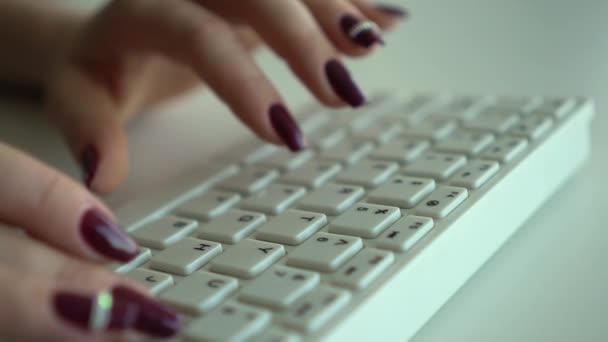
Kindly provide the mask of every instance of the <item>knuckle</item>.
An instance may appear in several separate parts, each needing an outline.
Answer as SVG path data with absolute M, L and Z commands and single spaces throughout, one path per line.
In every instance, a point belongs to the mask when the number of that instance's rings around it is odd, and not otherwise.
M 37 197 L 35 202 L 34 209 L 36 213 L 45 213 L 49 211 L 49 207 L 52 205 L 55 194 L 60 192 L 65 183 L 65 178 L 58 173 L 53 172 L 44 182 Z

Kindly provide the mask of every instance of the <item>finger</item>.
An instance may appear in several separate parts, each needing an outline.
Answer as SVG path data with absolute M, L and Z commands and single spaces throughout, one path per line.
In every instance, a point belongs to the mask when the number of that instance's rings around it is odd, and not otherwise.
M 340 106 L 346 104 L 356 107 L 364 104 L 365 98 L 361 91 L 352 79 L 347 69 L 339 60 L 339 53 L 324 33 L 306 6 L 300 1 L 266 0 L 237 2 L 231 1 L 221 1 L 197 0 L 202 4 L 220 14 L 239 18 L 254 28 L 266 43 L 279 55 L 286 60 L 290 67 L 294 72 L 320 101 L 331 106 Z
M 343 52 L 352 55 L 360 56 L 371 52 L 371 48 L 378 45 L 384 45 L 380 30 L 375 23 L 366 18 L 353 3 L 348 0 L 303 0 L 307 5 L 327 35 L 338 48 Z
M 245 124 L 261 137 L 271 142 L 284 143 L 294 151 L 303 148 L 303 138 L 295 122 L 287 110 L 280 96 L 249 55 L 238 39 L 231 26 L 213 14 L 192 2 L 169 2 L 161 0 L 114 1 L 94 20 L 84 38 L 84 45 L 80 50 L 82 61 L 94 60 L 100 56 L 128 56 L 134 54 L 159 54 L 192 67 L 196 72 L 229 106 Z
M 112 260 L 126 262 L 137 255 L 138 248 L 135 242 L 116 224 L 110 211 L 98 200 L 79 184 L 57 171 L 8 146 L 0 144 L 0 216 L 0 221 L 26 230 L 28 234 L 58 248 L 73 254 L 94 260 Z
M 408 11 L 399 6 L 391 4 L 381 4 L 368 0 L 351 0 L 354 5 L 358 7 L 361 12 L 368 18 L 376 23 L 381 29 L 386 30 L 393 28 L 399 21 L 408 18 Z

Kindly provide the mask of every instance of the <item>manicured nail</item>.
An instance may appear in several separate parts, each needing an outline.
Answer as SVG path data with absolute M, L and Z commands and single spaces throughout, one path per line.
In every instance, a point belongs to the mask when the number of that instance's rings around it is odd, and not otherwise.
M 97 332 L 109 330 L 135 330 L 153 337 L 166 338 L 175 335 L 181 326 L 181 318 L 175 311 L 126 287 L 120 286 L 114 288 L 111 292 L 103 291 L 94 296 L 89 296 L 64 292 L 57 293 L 53 299 L 53 306 L 59 317 L 81 329 L 91 332 Z
M 355 43 L 366 48 L 368 48 L 377 43 L 384 45 L 384 42 L 379 33 L 379 29 L 376 24 L 370 21 L 363 21 L 351 15 L 345 15 L 340 19 L 340 24 L 344 33 Z
M 329 83 L 340 98 L 353 107 L 358 107 L 364 104 L 366 100 L 364 96 L 352 79 L 349 72 L 341 62 L 335 59 L 332 59 L 326 63 L 325 70 Z
M 384 13 L 384 14 L 396 17 L 400 17 L 403 18 L 408 16 L 408 12 L 404 9 L 394 5 L 386 4 L 378 4 L 374 7 L 378 10 Z
M 296 152 L 302 150 L 304 147 L 304 142 L 302 132 L 298 124 L 294 118 L 282 104 L 275 104 L 270 107 L 269 112 L 270 122 L 277 133 L 291 151 Z
M 96 209 L 89 209 L 83 215 L 80 224 L 80 228 L 83 239 L 97 252 L 109 258 L 122 262 L 126 262 L 134 258 L 138 253 L 138 246 L 119 226 L 112 222 L 104 215 Z
M 89 144 L 84 150 L 81 157 L 81 160 L 83 172 L 83 180 L 86 186 L 90 188 L 92 182 L 94 178 L 97 171 L 98 163 L 98 155 L 97 151 L 95 147 Z

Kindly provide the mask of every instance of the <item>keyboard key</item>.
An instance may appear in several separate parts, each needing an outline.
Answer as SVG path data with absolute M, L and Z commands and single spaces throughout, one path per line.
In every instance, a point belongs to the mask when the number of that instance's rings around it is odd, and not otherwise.
M 139 254 L 129 262 L 124 264 L 120 264 L 116 263 L 112 265 L 111 270 L 117 273 L 125 273 L 129 272 L 138 267 L 146 262 L 152 257 L 151 250 L 147 248 L 140 248 Z
M 294 250 L 287 258 L 287 264 L 291 266 L 301 267 L 326 272 L 334 271 L 342 265 L 362 248 L 363 244 L 361 238 L 340 235 L 322 232 L 319 232 Z
M 271 314 L 267 311 L 236 303 L 227 303 L 222 306 L 208 315 L 202 317 L 194 320 L 187 326 L 184 333 L 187 338 L 198 341 L 225 341 L 238 342 L 245 341 L 262 332 L 267 325 L 271 323 Z
M 373 125 L 362 130 L 354 133 L 352 139 L 359 141 L 371 141 L 376 143 L 382 145 L 387 143 L 395 138 L 403 131 L 403 127 L 399 124 L 392 121 L 390 122 L 385 122 Z
M 227 179 L 220 184 L 220 187 L 227 190 L 237 192 L 243 194 L 251 194 L 264 188 L 280 176 L 277 170 L 259 166 L 252 166 L 237 175 Z
M 313 191 L 304 197 L 299 204 L 299 208 L 306 210 L 317 212 L 321 212 L 330 215 L 337 215 L 343 212 L 364 196 L 364 191 L 362 187 L 337 184 L 328 184 L 323 187 Z
M 230 151 L 229 155 L 224 158 L 231 161 L 235 161 L 243 164 L 244 165 L 249 165 L 257 163 L 269 157 L 280 150 L 277 146 L 270 144 L 266 143 L 254 142 L 248 142 L 229 150 Z
M 487 97 L 459 96 L 449 101 L 445 106 L 439 108 L 434 114 L 434 116 L 442 116 L 446 118 L 455 119 L 461 121 L 467 120 L 472 118 L 479 114 L 480 110 L 492 101 Z
M 268 307 L 274 309 L 285 309 L 301 297 L 312 290 L 320 281 L 320 277 L 318 273 L 296 269 L 284 266 L 275 266 L 264 273 L 252 282 L 244 287 L 240 294 L 240 299 L 255 304 Z
M 447 152 L 466 154 L 470 156 L 478 154 L 482 151 L 494 141 L 494 137 L 492 134 L 486 133 L 467 131 L 457 131 L 436 145 L 436 149 Z
M 177 209 L 178 214 L 186 217 L 190 217 L 204 221 L 208 221 L 224 213 L 230 208 L 240 201 L 241 196 L 235 193 L 226 192 L 213 190 L 205 194 L 186 203 Z
M 225 214 L 210 222 L 201 226 L 198 236 L 201 238 L 228 244 L 234 244 L 250 235 L 255 229 L 263 224 L 267 220 L 264 214 L 241 210 L 233 209 Z
M 245 209 L 263 212 L 272 215 L 277 215 L 281 213 L 306 194 L 305 188 L 292 185 L 278 184 L 272 184 L 264 190 L 248 198 L 241 203 L 241 207 Z
M 499 161 L 505 163 L 509 162 L 522 153 L 526 148 L 528 144 L 527 140 L 522 138 L 510 137 L 501 137 L 493 144 L 481 154 L 481 157 L 485 158 Z
M 436 190 L 419 205 L 416 208 L 416 213 L 425 216 L 436 218 L 442 218 L 447 216 L 463 202 L 468 196 L 468 191 L 464 188 L 448 186 L 439 186 Z
M 536 108 L 533 112 L 544 113 L 554 115 L 557 119 L 561 119 L 568 115 L 574 109 L 576 105 L 576 101 L 572 98 L 562 99 L 558 98 L 556 99 L 545 99 L 545 100 L 540 107 Z
M 248 279 L 255 277 L 261 273 L 285 255 L 285 250 L 282 245 L 247 239 L 229 249 L 213 261 L 210 266 L 212 271 L 226 274 Z
M 463 187 L 470 189 L 476 189 L 480 187 L 495 175 L 499 169 L 499 165 L 496 161 L 475 160 L 470 162 L 453 177 L 450 182 L 453 185 Z
M 418 159 L 411 164 L 404 167 L 403 172 L 408 175 L 432 178 L 439 180 L 444 180 L 452 176 L 455 172 L 466 164 L 466 157 L 462 155 L 436 152 L 429 152 Z
M 264 330 L 261 335 L 256 336 L 251 342 L 298 342 L 302 339 L 297 335 L 275 327 L 272 327 Z
M 504 133 L 516 124 L 520 119 L 518 115 L 512 111 L 499 108 L 492 108 L 487 109 L 476 117 L 464 123 L 465 127 L 472 129 L 491 131 L 497 133 Z
M 264 225 L 257 232 L 256 239 L 289 245 L 298 245 L 307 239 L 327 224 L 327 217 L 323 214 L 305 211 L 291 209 L 276 217 L 272 218 Z
M 363 186 L 368 188 L 375 187 L 386 181 L 389 177 L 397 171 L 399 167 L 398 163 L 383 161 L 365 159 L 349 167 L 340 173 L 336 179 L 338 182 Z
M 369 142 L 343 141 L 336 145 L 320 153 L 320 158 L 323 160 L 337 162 L 347 165 L 351 165 L 355 163 L 371 152 L 373 149 L 373 144 Z
M 433 220 L 430 218 L 419 216 L 409 215 L 403 217 L 376 239 L 378 248 L 388 249 L 397 252 L 405 252 L 409 250 L 419 242 L 434 226 Z
M 502 97 L 495 100 L 494 107 L 502 108 L 520 113 L 525 114 L 529 113 L 539 107 L 542 103 L 542 98 L 538 96 L 532 97 Z
M 297 302 L 287 311 L 281 315 L 284 324 L 290 327 L 301 331 L 310 333 L 318 330 L 338 313 L 343 308 L 347 305 L 350 300 L 351 296 L 349 292 L 325 286 L 322 286 Z
M 553 120 L 545 115 L 533 114 L 524 118 L 508 132 L 513 135 L 525 137 L 534 140 L 539 138 L 550 131 L 553 125 Z
M 360 290 L 367 287 L 383 273 L 394 261 L 394 257 L 393 253 L 372 248 L 365 248 L 352 259 L 339 269 L 332 278 L 333 283 L 340 286 L 347 287 L 354 290 Z
M 185 238 L 172 246 L 153 256 L 151 263 L 151 268 L 161 271 L 185 276 L 190 274 L 207 264 L 211 259 L 222 252 L 222 248 L 219 243 L 192 238 Z
M 393 161 L 403 164 L 410 162 L 422 154 L 430 145 L 427 141 L 414 139 L 398 139 L 376 149 L 368 158 L 375 159 Z
M 190 234 L 198 227 L 198 223 L 193 220 L 170 216 L 171 217 L 165 217 L 136 229 L 131 235 L 141 245 L 158 249 L 163 249 L 177 242 Z
M 403 135 L 407 137 L 422 138 L 430 139 L 436 141 L 444 138 L 452 132 L 457 126 L 455 121 L 439 117 L 427 117 L 417 124 L 412 124 L 404 128 Z
M 156 295 L 162 291 L 172 286 L 174 283 L 173 277 L 167 274 L 162 273 L 147 269 L 137 268 L 126 274 L 129 277 L 133 279 L 147 287 L 150 292 L 154 295 Z
M 365 238 L 374 238 L 377 236 L 389 226 L 401 217 L 401 213 L 399 208 L 363 203 L 358 203 L 331 222 L 329 232 L 333 233 L 364 237 Z
M 310 160 L 311 160 L 314 155 L 313 150 L 306 150 L 296 153 L 291 152 L 285 149 L 274 154 L 268 158 L 261 162 L 261 164 L 270 168 L 276 168 L 282 170 L 289 170 L 294 169 L 303 165 Z
M 342 168 L 339 163 L 323 161 L 313 161 L 301 167 L 289 172 L 283 177 L 282 181 L 288 183 L 304 186 L 310 189 L 318 188 L 338 174 Z
M 178 283 L 160 295 L 160 299 L 188 313 L 195 315 L 209 312 L 220 304 L 238 288 L 238 281 L 234 278 L 229 277 L 204 271 L 198 271 Z M 223 329 L 214 329 L 218 331 Z
M 415 206 L 435 189 L 435 181 L 431 179 L 402 176 L 396 176 L 389 182 L 379 187 L 368 194 L 368 200 L 369 202 L 393 206 L 401 208 L 412 208 Z
M 334 125 L 327 125 L 313 134 L 308 137 L 307 139 L 314 148 L 321 151 L 326 150 L 336 145 L 344 140 L 347 136 L 347 130 L 343 128 L 339 128 Z

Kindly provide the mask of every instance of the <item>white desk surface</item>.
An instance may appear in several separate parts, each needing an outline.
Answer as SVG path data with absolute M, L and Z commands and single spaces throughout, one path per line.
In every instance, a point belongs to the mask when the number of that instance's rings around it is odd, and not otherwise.
M 596 1 L 435 1 L 410 0 L 406 3 L 412 14 L 411 20 L 388 38 L 388 47 L 369 59 L 352 63 L 353 70 L 366 90 L 389 88 L 448 90 L 476 93 L 549 94 L 577 94 L 590 96 L 596 100 L 598 111 L 592 130 L 593 142 L 592 156 L 575 178 L 571 180 L 490 260 L 477 273 L 429 322 L 417 335 L 413 341 L 599 341 L 608 339 L 608 325 L 605 321 L 608 310 L 608 227 L 604 224 L 608 217 L 608 183 L 606 176 L 607 158 L 604 149 L 608 142 L 608 118 L 602 114 L 608 102 L 608 11 L 608 2 Z M 195 156 L 201 161 L 226 143 L 226 134 L 233 137 L 249 134 L 210 95 L 200 95 L 168 108 L 148 114 L 130 127 L 133 173 L 127 184 L 112 200 L 119 201 L 191 164 Z M 56 135 L 31 107 L 5 100 L 0 109 L 0 139 L 14 143 L 74 175 L 79 174 Z M 311 97 L 270 54 L 262 53 L 260 60 L 292 105 L 308 102 Z M 159 136 L 174 139 L 171 143 L 154 139 Z

